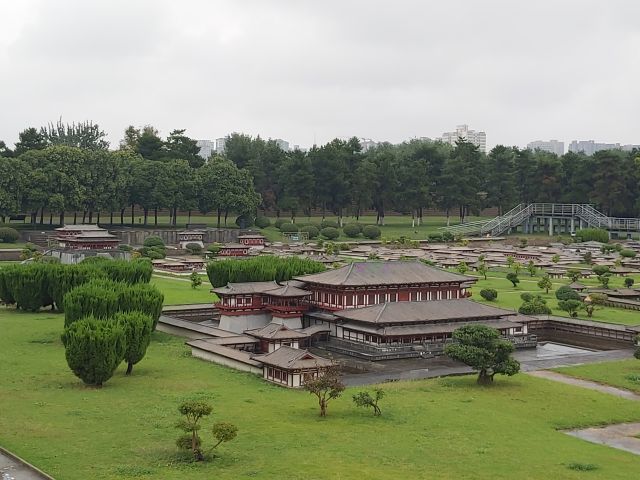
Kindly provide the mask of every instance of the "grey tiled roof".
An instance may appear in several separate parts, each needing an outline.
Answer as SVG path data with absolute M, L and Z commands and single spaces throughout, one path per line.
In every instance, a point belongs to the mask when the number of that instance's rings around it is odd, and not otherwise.
M 255 360 L 265 364 L 285 369 L 305 369 L 319 367 L 328 367 L 334 364 L 332 361 L 312 354 L 306 350 L 283 346 L 272 352 L 265 355 L 259 355 L 251 357 Z
M 342 319 L 368 323 L 382 324 L 419 323 L 443 321 L 453 321 L 491 318 L 495 319 L 515 315 L 516 312 L 487 305 L 464 299 L 417 301 L 391 302 L 361 308 L 349 309 L 334 312 L 335 316 Z
M 356 286 L 379 285 L 391 285 L 427 283 L 478 281 L 475 277 L 470 277 L 449 272 L 414 261 L 389 261 L 387 262 L 355 262 L 343 267 L 319 273 L 296 277 L 296 279 L 309 283 L 331 285 Z

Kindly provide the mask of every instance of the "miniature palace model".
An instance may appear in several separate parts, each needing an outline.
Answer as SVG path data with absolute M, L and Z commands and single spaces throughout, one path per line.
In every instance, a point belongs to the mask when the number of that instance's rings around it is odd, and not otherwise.
M 68 225 L 55 229 L 56 233 L 54 238 L 60 248 L 78 250 L 112 250 L 118 247 L 120 240 L 114 235 L 110 234 L 107 230 L 91 224 L 85 225 Z
M 376 360 L 440 355 L 455 330 L 461 326 L 478 323 L 494 328 L 518 347 L 535 346 L 535 339 L 527 333 L 528 318 L 511 311 L 471 301 L 469 289 L 477 278 L 451 273 L 419 262 L 395 261 L 391 262 L 354 262 L 344 267 L 298 277 L 285 283 L 269 282 L 232 283 L 212 290 L 220 297 L 216 305 L 220 313 L 220 320 L 217 330 L 226 336 L 219 338 L 199 339 L 188 342 L 194 356 L 261 374 L 268 381 L 290 387 L 301 387 L 306 379 L 320 374 L 333 363 L 302 348 L 311 346 L 371 360 Z

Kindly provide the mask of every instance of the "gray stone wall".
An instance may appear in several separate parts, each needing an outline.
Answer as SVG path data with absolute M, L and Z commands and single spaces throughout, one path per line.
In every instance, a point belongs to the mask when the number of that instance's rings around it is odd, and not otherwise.
M 166 245 L 179 245 L 178 234 L 185 229 L 113 229 L 109 231 L 118 237 L 122 243 L 134 246 L 139 246 L 143 244 L 145 238 L 152 236 L 160 236 Z M 205 232 L 204 239 L 205 245 L 216 242 L 221 243 L 232 243 L 237 241 L 240 229 L 226 229 L 208 228 L 203 230 Z

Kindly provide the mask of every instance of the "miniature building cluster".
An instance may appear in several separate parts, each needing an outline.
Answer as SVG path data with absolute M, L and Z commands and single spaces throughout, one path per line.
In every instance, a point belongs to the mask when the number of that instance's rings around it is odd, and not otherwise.
M 196 356 L 227 365 L 230 359 L 260 370 L 265 380 L 291 387 L 302 386 L 305 378 L 320 375 L 332 362 L 308 351 L 306 347 L 314 347 L 372 360 L 434 356 L 442 353 L 454 330 L 464 325 L 480 323 L 497 329 L 517 346 L 535 346 L 535 338 L 528 334 L 526 321 L 514 312 L 467 300 L 469 289 L 477 278 L 452 273 L 417 262 L 355 262 L 340 268 L 298 277 L 286 283 L 266 282 L 233 283 L 213 290 L 219 297 L 220 320 L 217 328 L 228 336 L 221 338 L 199 339 L 188 342 Z

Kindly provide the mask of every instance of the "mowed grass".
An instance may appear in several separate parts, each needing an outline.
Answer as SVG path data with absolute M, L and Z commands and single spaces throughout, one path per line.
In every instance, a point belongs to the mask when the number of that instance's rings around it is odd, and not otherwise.
M 204 303 L 212 303 L 217 301 L 217 296 L 210 292 L 211 286 L 209 282 L 203 279 L 203 283 L 195 289 L 191 287 L 191 282 L 188 277 L 180 278 L 176 278 L 154 275 L 150 283 L 156 286 L 164 295 L 164 305 L 174 305 Z
M 562 286 L 571 283 L 571 279 L 552 279 L 553 287 L 547 294 L 536 285 L 540 279 L 542 272 L 538 272 L 537 276 L 531 277 L 527 271 L 523 269 L 518 274 L 520 282 L 514 289 L 511 282 L 506 279 L 506 272 L 489 271 L 487 281 L 482 276 L 472 288 L 473 300 L 509 309 L 516 310 L 521 306 L 523 302 L 520 296 L 524 292 L 540 295 L 547 300 L 547 304 L 552 310 L 553 315 L 565 317 L 569 317 L 568 313 L 558 308 L 558 301 L 555 295 L 555 290 Z M 579 310 L 577 318 L 586 320 L 629 325 L 640 325 L 640 311 L 608 307 L 598 307 L 590 319 L 584 310 Z M 492 288 L 498 291 L 497 301 L 489 302 L 480 297 L 480 291 L 487 288 Z M 611 289 L 624 287 L 624 277 L 611 277 L 609 286 Z M 587 286 L 595 287 L 599 285 L 597 279 L 591 278 L 578 280 Z M 634 276 L 635 283 L 640 285 L 640 276 Z M 474 272 L 468 272 L 469 275 L 478 275 Z
M 640 360 L 634 358 L 620 361 L 592 364 L 558 368 L 554 369 L 557 372 L 575 377 L 593 381 L 634 391 L 640 393 Z
M 0 413 L 0 444 L 38 466 L 59 480 L 152 478 L 163 479 L 388 479 L 411 478 L 448 479 L 580 479 L 586 474 L 568 469 L 570 463 L 591 463 L 599 467 L 587 475 L 593 479 L 629 479 L 640 475 L 640 456 L 572 438 L 557 429 L 640 420 L 640 411 L 636 402 L 525 375 L 498 379 L 492 388 L 477 387 L 473 376 L 387 384 L 381 419 L 353 406 L 350 398 L 358 389 L 348 389 L 343 396 L 330 404 L 328 418 L 320 419 L 314 398 L 305 392 L 273 386 L 252 375 L 191 358 L 183 339 L 156 332 L 146 358 L 126 378 L 122 365 L 102 389 L 87 388 L 68 370 L 59 338 L 63 323 L 62 314 L 23 314 L 3 307 L 0 311 Z M 205 399 L 214 405 L 214 414 L 203 423 L 202 435 L 209 441 L 207 430 L 214 421 L 231 421 L 239 427 L 238 439 L 221 446 L 216 459 L 203 465 L 179 461 L 174 444 L 178 431 L 173 427 L 178 418 L 177 405 L 187 397 Z
M 26 244 L 21 242 L 9 243 L 4 243 L 0 242 L 0 249 L 22 249 L 24 248 Z

